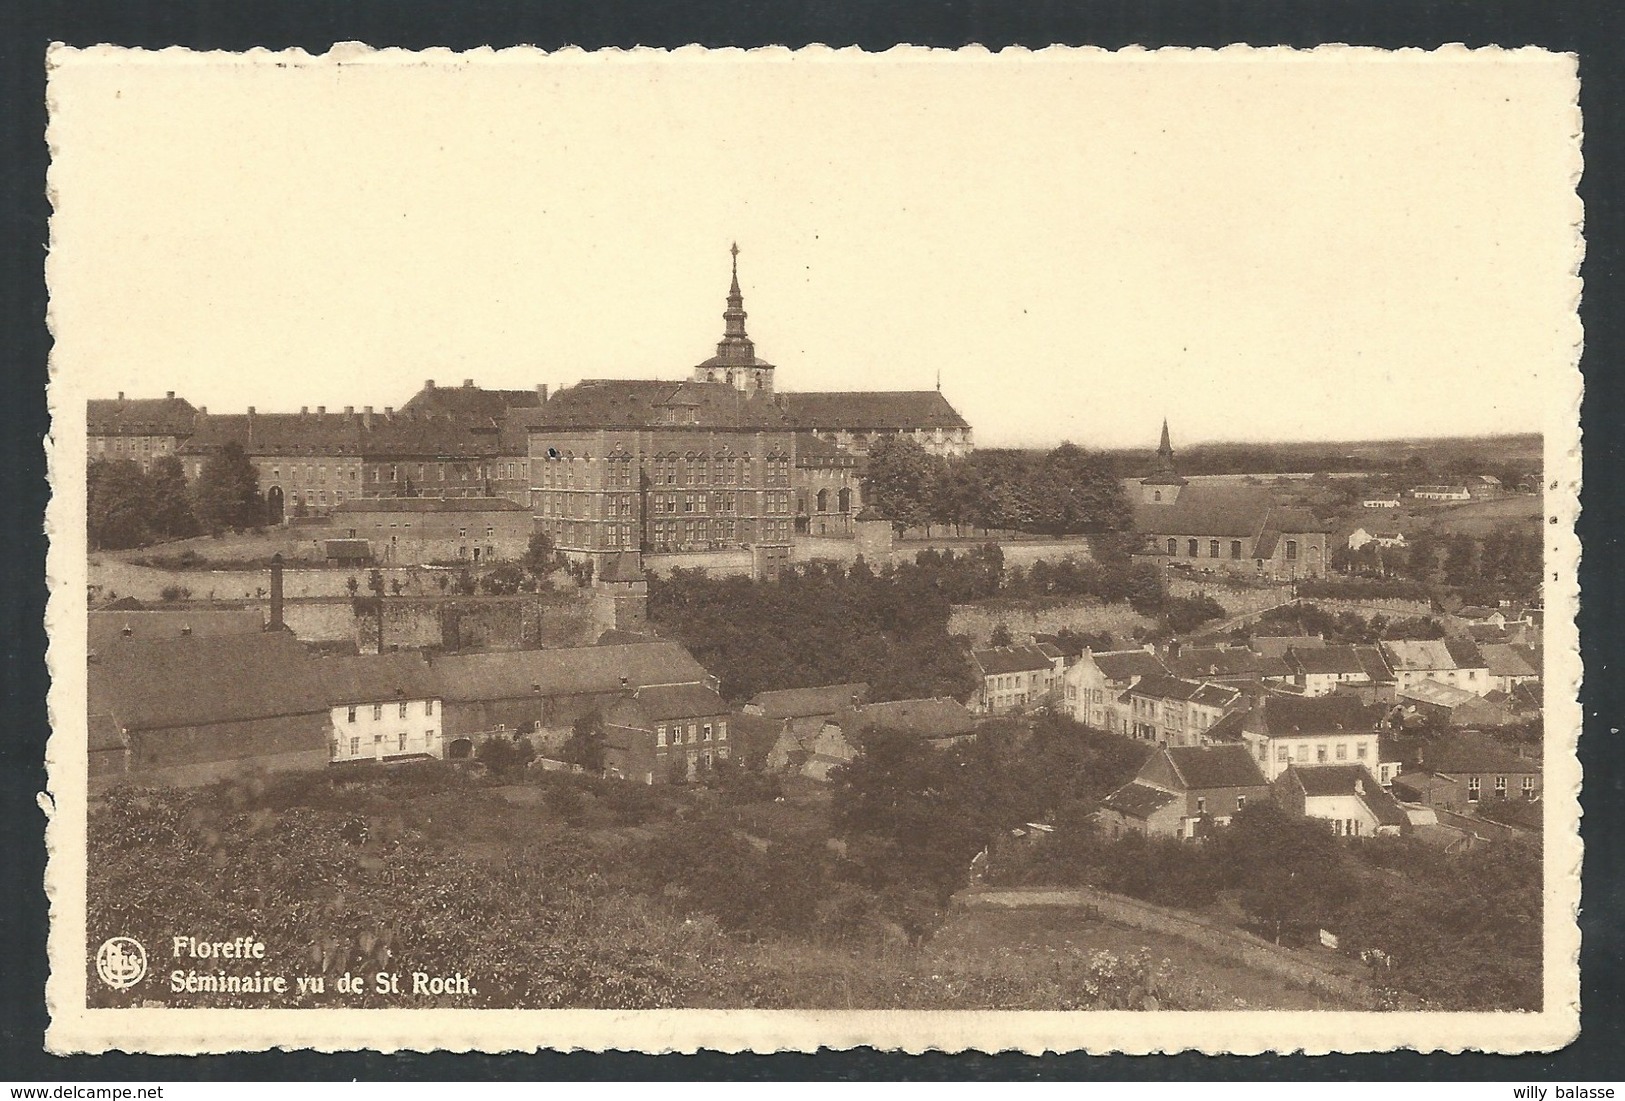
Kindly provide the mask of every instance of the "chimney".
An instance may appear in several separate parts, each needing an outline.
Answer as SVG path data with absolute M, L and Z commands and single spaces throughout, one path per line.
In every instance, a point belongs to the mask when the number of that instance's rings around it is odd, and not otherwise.
M 537 384 L 536 390 L 541 404 L 545 405 L 548 399 L 549 388 L 547 384 Z
M 423 389 L 426 390 L 431 391 L 435 389 L 435 380 L 431 378 L 432 379 L 426 379 L 423 385 Z
M 270 602 L 269 619 L 266 629 L 273 631 L 286 629 L 283 620 L 283 558 L 280 552 L 272 556 L 270 571 Z
M 1356 778 L 1354 785 L 1355 794 L 1363 796 L 1365 794 L 1365 790 L 1362 778 Z
M 372 424 L 373 406 L 365 406 L 363 414 L 363 422 L 365 427 L 370 429 Z
M 123 627 L 121 631 L 122 636 L 127 638 L 133 636 L 133 629 L 127 622 Z
M 463 379 L 463 388 L 467 389 L 474 388 L 474 381 L 472 378 Z
M 394 414 L 394 407 L 384 407 L 384 414 L 386 418 L 393 418 Z
M 326 406 L 317 406 L 317 415 L 319 419 L 325 417 L 326 410 Z
M 1167 648 L 1167 653 L 1169 660 L 1177 660 L 1180 654 L 1181 648 L 1181 644 L 1177 637 L 1169 640 Z
M 126 397 L 125 392 L 121 391 L 117 393 L 117 400 L 121 402 L 125 401 Z
M 354 413 L 354 406 L 344 406 L 344 415 L 347 419 L 353 417 Z
M 174 400 L 176 391 L 171 390 L 166 392 L 166 400 Z
M 247 409 L 247 415 L 252 418 L 255 414 L 256 410 L 254 406 L 248 406 Z
M 199 406 L 195 409 L 199 418 L 205 417 L 209 414 L 206 406 Z

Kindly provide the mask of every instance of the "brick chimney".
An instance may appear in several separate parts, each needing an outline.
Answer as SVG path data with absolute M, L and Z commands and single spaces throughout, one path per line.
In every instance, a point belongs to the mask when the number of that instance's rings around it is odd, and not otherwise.
M 549 392 L 549 388 L 547 384 L 543 383 L 536 386 L 536 390 L 541 404 L 545 405 L 548 399 Z
M 433 378 L 424 380 L 423 389 L 431 391 L 435 389 L 435 381 Z
M 372 425 L 373 410 L 373 406 L 365 406 L 363 413 L 363 423 L 365 427 L 369 429 Z
M 269 617 L 266 629 L 270 631 L 285 630 L 283 615 L 284 592 L 283 581 L 283 558 L 280 552 L 272 557 L 270 569 L 270 600 Z
M 176 392 L 172 390 L 166 392 L 166 400 L 174 400 Z
M 463 380 L 463 388 L 467 389 L 474 388 L 474 380 L 471 378 L 467 378 Z

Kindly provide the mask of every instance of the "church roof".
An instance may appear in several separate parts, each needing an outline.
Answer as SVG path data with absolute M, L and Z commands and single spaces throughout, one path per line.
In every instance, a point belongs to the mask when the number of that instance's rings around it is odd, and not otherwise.
M 1139 503 L 1135 510 L 1135 527 L 1141 533 L 1163 535 L 1261 538 L 1267 533 L 1312 533 L 1329 531 L 1331 527 L 1306 511 L 1281 507 L 1268 490 L 1252 487 L 1238 487 L 1195 484 L 1185 488 L 1174 503 Z M 1260 550 L 1255 552 L 1261 557 L 1270 556 Z
M 859 430 L 933 428 L 967 428 L 968 424 L 939 390 L 921 391 L 859 391 L 799 392 L 782 394 L 786 408 L 801 427 L 815 431 L 841 428 Z

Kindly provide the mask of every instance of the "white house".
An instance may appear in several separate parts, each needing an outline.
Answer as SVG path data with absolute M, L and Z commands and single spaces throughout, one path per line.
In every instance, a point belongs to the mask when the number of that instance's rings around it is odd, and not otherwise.
M 1482 696 L 1494 689 L 1487 663 L 1475 645 L 1467 639 L 1448 638 L 1437 640 L 1402 640 L 1382 641 L 1379 645 L 1395 676 L 1397 691 L 1403 692 L 1424 681 L 1430 680 Z
M 1379 497 L 1363 500 L 1361 504 L 1363 508 L 1372 509 L 1397 509 L 1401 503 L 1398 497 Z
M 1253 701 L 1253 707 L 1241 721 L 1241 740 L 1250 748 L 1263 774 L 1272 782 L 1290 767 L 1309 768 L 1322 766 L 1355 765 L 1372 769 L 1384 785 L 1399 771 L 1400 761 L 1382 762 L 1382 744 L 1375 726 L 1382 712 L 1366 706 L 1353 696 L 1333 695 L 1310 698 L 1269 694 Z
M 1133 734 L 1129 708 L 1120 702 L 1120 697 L 1143 676 L 1168 676 L 1169 669 L 1151 648 L 1117 651 L 1085 652 L 1064 674 L 1064 701 L 1066 707 L 1076 721 L 1095 729 L 1128 735 Z
M 1366 767 L 1358 765 L 1290 768 L 1275 782 L 1276 797 L 1279 804 L 1302 815 L 1330 821 L 1339 836 L 1365 837 L 1400 833 L 1409 820 L 1402 807 Z
M 1466 501 L 1471 499 L 1471 494 L 1467 487 L 1462 485 L 1421 485 L 1413 488 L 1411 494 L 1413 498 L 1422 500 L 1443 501 Z
M 329 745 L 331 762 L 380 761 L 412 757 L 443 757 L 442 695 L 435 686 L 432 667 L 421 655 L 398 653 L 323 658 L 318 663 L 318 672 L 326 689 L 330 708 Z

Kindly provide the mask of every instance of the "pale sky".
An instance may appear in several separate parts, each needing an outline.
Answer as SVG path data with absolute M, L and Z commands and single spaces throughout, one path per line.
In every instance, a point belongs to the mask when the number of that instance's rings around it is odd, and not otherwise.
M 171 389 L 214 412 L 401 404 L 426 380 L 515 388 L 595 377 L 683 377 L 720 339 L 731 242 L 738 240 L 749 331 L 785 389 L 930 389 L 937 381 L 986 444 L 1152 445 L 1166 415 L 1179 445 L 1218 439 L 1333 439 L 1535 431 L 1550 426 L 1545 392 L 1569 368 L 1576 340 L 1573 64 L 1553 55 L 1176 55 L 762 56 L 528 57 L 260 64 L 149 54 L 112 62 L 65 54 L 52 76 L 55 213 L 51 270 L 57 372 L 90 393 L 156 397 Z

